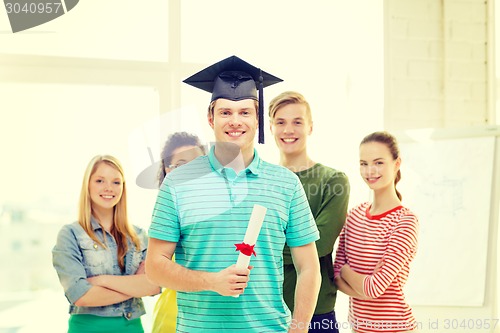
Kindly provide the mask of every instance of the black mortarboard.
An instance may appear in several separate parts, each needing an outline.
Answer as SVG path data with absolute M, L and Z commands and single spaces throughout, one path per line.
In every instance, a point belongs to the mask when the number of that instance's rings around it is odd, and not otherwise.
M 246 99 L 259 100 L 259 143 L 264 143 L 264 111 L 263 88 L 282 81 L 284 81 L 250 64 L 235 56 L 231 56 L 212 65 L 187 78 L 183 82 L 208 92 L 212 93 L 211 101 L 221 98 L 227 99 L 235 101 Z

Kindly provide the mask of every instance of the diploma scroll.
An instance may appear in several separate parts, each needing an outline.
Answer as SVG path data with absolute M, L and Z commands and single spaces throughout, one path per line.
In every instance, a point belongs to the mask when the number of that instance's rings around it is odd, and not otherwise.
M 236 266 L 238 268 L 246 268 L 249 266 L 250 260 L 252 254 L 256 256 L 254 249 L 254 247 L 261 229 L 267 209 L 268 208 L 255 204 L 253 208 L 247 229 L 244 238 L 243 243 L 235 244 L 236 248 L 236 251 L 240 251 L 237 261 Z

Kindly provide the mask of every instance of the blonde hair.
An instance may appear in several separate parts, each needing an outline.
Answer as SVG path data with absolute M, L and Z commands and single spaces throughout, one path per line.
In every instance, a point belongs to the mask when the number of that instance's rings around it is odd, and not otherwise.
M 140 250 L 140 241 L 134 229 L 128 220 L 127 212 L 126 193 L 126 186 L 123 169 L 120 163 L 115 157 L 108 155 L 96 155 L 89 163 L 85 171 L 80 194 L 78 222 L 89 236 L 93 240 L 105 249 L 106 245 L 98 239 L 92 227 L 91 220 L 91 216 L 93 211 L 89 188 L 90 178 L 96 171 L 99 165 L 104 163 L 114 168 L 120 173 L 123 180 L 123 190 L 121 198 L 114 208 L 113 217 L 113 225 L 110 231 L 114 238 L 117 244 L 117 248 L 118 262 L 121 269 L 124 270 L 124 259 L 128 249 L 128 238 L 134 243 L 137 250 Z
M 303 104 L 306 108 L 306 116 L 308 120 L 312 123 L 312 116 L 311 109 L 309 104 L 303 95 L 297 92 L 293 91 L 286 91 L 273 98 L 269 105 L 269 116 L 270 120 L 274 119 L 277 111 L 281 108 L 287 105 L 292 104 Z

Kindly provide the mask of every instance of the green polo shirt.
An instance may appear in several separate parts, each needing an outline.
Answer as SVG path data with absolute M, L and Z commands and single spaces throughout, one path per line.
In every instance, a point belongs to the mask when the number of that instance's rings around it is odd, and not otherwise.
M 350 190 L 348 178 L 344 173 L 318 163 L 309 169 L 296 173 L 303 186 L 313 215 L 320 234 L 320 239 L 316 241 L 320 264 L 322 280 L 315 314 L 324 314 L 333 311 L 336 299 L 337 289 L 334 283 L 333 273 L 332 254 L 334 244 L 343 227 L 346 217 Z M 294 299 L 297 276 L 292 260 L 289 247 L 285 247 L 284 254 L 284 270 L 285 274 L 284 285 L 284 297 L 287 304 L 292 311 L 294 307 Z

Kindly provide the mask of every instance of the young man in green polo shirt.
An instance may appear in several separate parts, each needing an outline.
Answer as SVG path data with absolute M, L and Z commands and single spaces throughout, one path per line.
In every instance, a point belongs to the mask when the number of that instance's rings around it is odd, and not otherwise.
M 287 91 L 277 96 L 270 102 L 269 111 L 270 125 L 276 144 L 280 151 L 280 165 L 284 166 L 297 174 L 303 186 L 320 234 L 320 238 L 316 243 L 321 269 L 322 282 L 315 311 L 310 326 L 309 333 L 324 332 L 332 332 L 339 333 L 334 310 L 337 289 L 334 283 L 333 274 L 332 253 L 334 244 L 343 226 L 346 216 L 349 197 L 349 184 L 347 176 L 342 172 L 315 162 L 310 158 L 307 152 L 307 140 L 313 129 L 313 123 L 310 107 L 304 96 L 297 92 Z M 285 246 L 284 255 L 284 299 L 293 312 L 295 294 L 297 282 L 297 273 L 293 263 L 289 248 Z
M 248 333 L 277 332 L 306 332 L 316 304 L 321 279 L 315 242 L 319 235 L 302 186 L 298 178 L 286 168 L 262 161 L 254 147 L 254 139 L 259 125 L 259 143 L 263 141 L 262 131 L 263 109 L 257 103 L 262 104 L 262 88 L 281 80 L 233 56 L 211 66 L 183 81 L 213 94 L 208 113 L 208 122 L 214 132 L 216 142 L 207 155 L 200 157 L 170 172 L 160 188 L 149 231 L 150 240 L 146 262 L 146 272 L 149 278 L 160 285 L 177 291 L 178 311 L 177 332 L 235 332 Z M 243 241 L 254 203 L 268 208 L 254 248 L 256 256 L 252 256 L 249 268 L 235 268 L 238 255 L 234 246 Z M 293 316 L 283 300 L 283 250 L 285 243 L 290 247 L 290 252 L 296 266 L 298 278 Z M 176 261 L 170 260 L 175 251 Z

